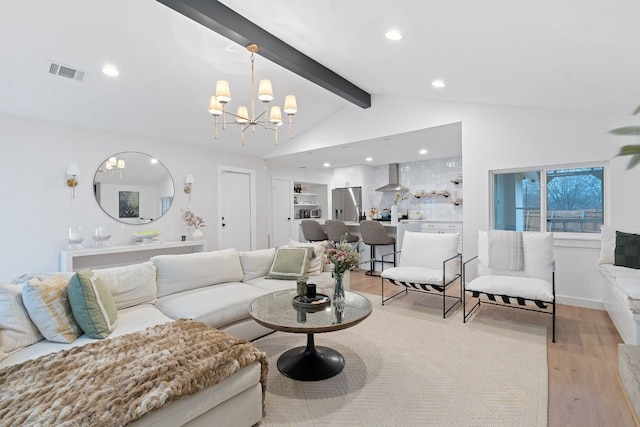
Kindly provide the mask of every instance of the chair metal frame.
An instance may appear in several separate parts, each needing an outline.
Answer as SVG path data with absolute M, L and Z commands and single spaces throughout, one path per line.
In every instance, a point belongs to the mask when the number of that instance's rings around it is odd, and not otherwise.
M 438 295 L 442 295 L 442 304 L 443 318 L 463 300 L 460 296 L 451 295 L 447 295 L 446 291 L 453 285 L 456 280 L 462 280 L 462 254 L 458 253 L 442 262 L 442 281 L 443 285 L 438 285 L 427 283 L 419 283 L 405 282 L 387 278 L 385 279 L 397 286 L 404 286 L 404 289 L 385 299 L 384 294 L 384 284 L 385 278 L 381 277 L 382 285 L 382 306 L 387 301 L 401 294 L 408 294 L 409 291 L 426 294 Z M 448 262 L 458 262 L 459 269 L 454 278 L 446 283 L 446 266 Z M 382 255 L 382 257 L 393 255 L 394 257 L 402 251 L 397 251 L 392 253 Z M 447 309 L 446 303 L 447 299 L 453 299 L 455 300 Z M 382 268 L 384 272 L 384 262 Z
M 549 302 L 525 298 L 517 296 L 466 290 L 467 276 L 467 265 L 473 261 L 478 261 L 478 255 L 463 263 L 463 276 L 461 286 L 463 313 L 463 323 L 466 323 L 475 310 L 480 307 L 481 303 L 484 304 L 535 312 L 552 315 L 552 342 L 556 343 L 556 302 L 555 279 L 555 259 L 552 263 L 552 287 L 553 301 Z M 467 292 L 471 293 L 471 297 L 478 299 L 476 303 L 467 313 L 466 306 L 466 296 Z M 526 307 L 527 300 L 536 305 L 538 309 Z M 502 302 L 496 300 L 496 296 L 501 298 Z M 549 305 L 551 305 L 551 313 L 547 310 Z M 482 294 L 486 296 L 486 300 L 482 300 Z M 513 305 L 511 300 L 515 300 Z M 518 305 L 514 305 L 516 301 Z

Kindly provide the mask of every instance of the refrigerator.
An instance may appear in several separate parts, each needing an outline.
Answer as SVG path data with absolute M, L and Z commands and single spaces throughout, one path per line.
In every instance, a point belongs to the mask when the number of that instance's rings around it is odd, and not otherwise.
M 332 213 L 331 218 L 344 221 L 353 221 L 358 222 L 362 214 L 362 187 L 349 187 L 347 188 L 338 188 L 332 190 Z

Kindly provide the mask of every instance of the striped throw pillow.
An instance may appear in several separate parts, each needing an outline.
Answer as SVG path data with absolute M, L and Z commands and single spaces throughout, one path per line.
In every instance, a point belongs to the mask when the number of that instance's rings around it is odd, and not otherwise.
M 72 313 L 67 294 L 69 280 L 61 276 L 54 275 L 48 277 L 43 280 L 36 278 L 30 280 L 22 287 L 22 299 L 31 319 L 43 336 L 49 341 L 61 343 L 71 343 L 83 333 Z

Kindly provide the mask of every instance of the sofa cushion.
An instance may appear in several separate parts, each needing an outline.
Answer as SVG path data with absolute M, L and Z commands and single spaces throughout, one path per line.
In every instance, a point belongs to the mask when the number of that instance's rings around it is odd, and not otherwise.
M 218 328 L 237 321 L 249 318 L 248 309 L 249 304 L 256 298 L 269 292 L 247 284 L 239 282 L 230 282 L 212 286 L 199 288 L 158 298 L 156 305 L 164 314 L 173 319 L 189 318 L 203 322 L 211 326 Z
M 156 267 L 151 261 L 124 266 L 99 269 L 94 269 L 93 271 L 109 289 L 117 308 L 121 309 L 145 303 L 154 303 L 157 299 L 156 276 Z
M 438 269 L 419 267 L 391 267 L 393 268 L 384 269 L 381 274 L 381 277 L 400 282 L 419 284 L 426 284 L 443 285 L 443 273 L 442 268 Z M 446 272 L 445 275 L 445 283 L 450 283 L 457 275 Z
M 136 306 L 127 308 L 119 311 L 119 318 L 118 323 L 110 336 L 111 338 L 142 330 L 149 327 L 172 321 L 157 308 L 151 304 L 141 304 Z M 43 340 L 14 352 L 6 359 L 0 363 L 0 368 L 16 364 L 30 359 L 34 359 L 43 355 L 83 345 L 97 340 L 89 337 L 85 334 L 83 334 L 71 344 L 54 343 L 47 340 Z
M 107 337 L 116 326 L 118 319 L 118 311 L 111 295 L 109 289 L 93 271 L 86 269 L 75 274 L 69 281 L 68 295 L 73 314 L 78 323 L 82 329 L 89 337 L 98 339 Z
M 640 269 L 640 235 L 616 231 L 616 245 L 614 253 L 614 265 L 629 268 Z
M 314 252 L 310 262 L 307 274 L 309 276 L 316 276 L 323 272 L 324 265 L 326 262 L 326 257 L 324 251 L 326 247 L 327 243 L 326 241 L 309 243 L 300 242 L 290 239 L 287 246 L 295 248 L 296 247 L 309 247 L 313 248 Z
M 522 232 L 524 256 L 524 270 L 520 271 L 514 270 L 502 270 L 488 267 L 489 263 L 488 246 L 488 236 L 486 231 L 479 231 L 478 248 L 478 273 L 481 275 L 500 275 L 509 276 L 532 277 L 538 278 L 547 281 L 551 283 L 552 279 L 553 263 L 553 250 L 554 244 L 553 233 L 549 232 Z
M 23 302 L 31 319 L 43 336 L 51 342 L 71 343 L 81 335 L 82 331 L 72 313 L 68 298 L 68 286 L 69 280 L 61 276 L 53 275 L 42 280 L 35 278 L 23 285 L 22 292 Z
M 297 248 L 279 247 L 277 251 L 270 269 L 266 277 L 268 279 L 273 279 L 290 280 L 305 276 L 307 273 L 313 252 L 313 248 L 309 247 Z
M 275 248 L 266 249 L 249 251 L 244 251 L 240 253 L 240 259 L 244 275 L 243 280 L 245 282 L 268 274 L 270 268 L 273 262 L 276 250 Z
M 539 278 L 495 275 L 494 275 L 481 275 L 465 285 L 465 291 L 475 291 L 497 295 L 505 295 L 513 297 L 521 297 L 530 300 L 538 300 L 548 302 L 554 301 L 552 284 Z
M 160 255 L 150 258 L 156 266 L 157 294 L 158 298 L 189 290 L 227 282 L 237 282 L 242 281 L 244 276 L 240 259 L 240 253 L 235 248 L 215 251 L 174 255 Z
M 457 255 L 460 235 L 457 233 L 449 233 L 437 234 L 406 231 L 403 239 L 399 265 L 401 267 L 417 267 L 434 270 L 438 270 L 442 271 L 444 261 Z M 459 267 L 456 262 L 449 261 L 445 266 L 447 275 L 455 275 Z M 440 273 L 440 282 L 442 279 L 442 273 Z
M 0 283 L 0 360 L 4 359 L 11 353 L 17 350 L 35 343 L 43 339 L 35 324 L 31 320 L 22 300 L 22 289 L 23 285 L 17 285 Z

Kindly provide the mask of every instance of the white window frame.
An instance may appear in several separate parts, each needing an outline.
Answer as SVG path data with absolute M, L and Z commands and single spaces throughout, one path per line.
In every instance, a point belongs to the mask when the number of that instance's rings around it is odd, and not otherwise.
M 536 172 L 540 172 L 540 216 L 541 232 L 546 230 L 546 225 L 543 230 L 542 224 L 547 225 L 547 171 L 551 170 L 566 169 L 573 169 L 603 167 L 603 224 L 609 224 L 610 212 L 610 182 L 609 161 L 600 161 L 598 162 L 578 163 L 549 165 L 534 167 L 529 167 L 489 170 L 489 187 L 490 229 L 494 229 L 495 224 L 494 193 L 494 188 L 495 176 L 501 174 L 517 173 Z M 586 240 L 599 240 L 601 236 L 597 233 L 589 233 L 563 232 L 555 231 L 553 235 L 558 234 L 567 239 Z

